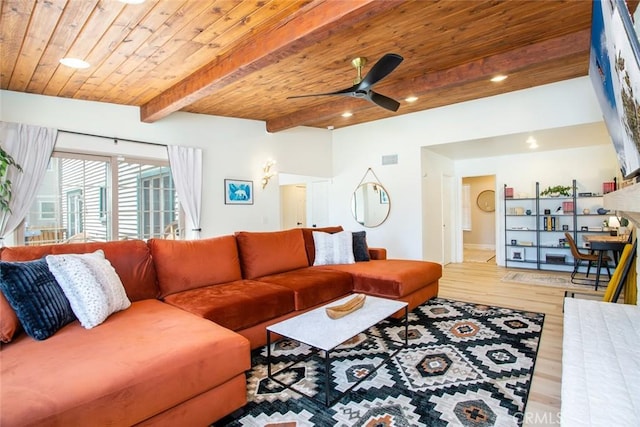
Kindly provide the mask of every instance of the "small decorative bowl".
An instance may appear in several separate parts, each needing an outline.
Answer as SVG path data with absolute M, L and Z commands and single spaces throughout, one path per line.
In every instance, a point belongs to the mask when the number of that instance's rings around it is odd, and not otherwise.
M 346 302 L 340 305 L 328 307 L 325 309 L 328 316 L 332 319 L 338 319 L 347 315 L 361 308 L 364 304 L 366 296 L 362 294 L 358 294 Z

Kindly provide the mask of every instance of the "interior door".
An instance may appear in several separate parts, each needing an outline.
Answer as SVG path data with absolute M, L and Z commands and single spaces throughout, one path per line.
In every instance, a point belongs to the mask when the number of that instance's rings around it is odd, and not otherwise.
M 307 226 L 306 215 L 306 185 L 300 184 L 296 184 L 294 185 L 285 185 L 280 187 L 281 195 L 281 221 L 283 229 L 287 229 Z
M 442 203 L 442 264 L 446 265 L 452 261 L 452 246 L 453 232 L 452 207 L 453 177 L 448 175 L 442 175 L 442 187 L 441 191 Z

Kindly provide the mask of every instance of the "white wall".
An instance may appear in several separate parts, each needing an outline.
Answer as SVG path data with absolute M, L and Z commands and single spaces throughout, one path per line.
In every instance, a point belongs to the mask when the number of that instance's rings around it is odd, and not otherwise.
M 377 229 L 368 229 L 368 238 L 373 244 L 387 246 L 390 257 L 440 261 L 442 212 L 439 199 L 441 180 L 433 177 L 429 169 L 424 169 L 421 160 L 427 158 L 421 151 L 422 147 L 450 142 L 462 141 L 602 121 L 602 116 L 589 79 L 585 77 L 557 83 L 392 118 L 371 123 L 333 130 L 333 152 L 334 184 L 332 194 L 334 209 L 332 213 L 333 222 L 356 228 L 348 208 L 351 193 L 368 167 L 372 167 L 389 192 L 392 205 L 389 220 Z M 547 166 L 532 168 L 526 160 L 521 163 L 508 160 L 507 165 L 526 182 L 537 180 L 547 170 Z M 468 165 L 456 166 L 456 176 L 485 175 L 499 174 L 499 162 L 479 159 L 482 171 L 468 173 L 462 169 Z M 588 161 L 575 162 L 570 158 L 564 161 L 562 169 L 571 177 Z M 399 164 L 392 166 L 381 166 L 381 155 L 398 154 Z M 421 194 L 434 196 L 420 198 L 420 184 L 430 187 Z M 512 176 L 503 172 L 497 178 L 499 183 Z
M 153 124 L 140 123 L 138 108 L 104 103 L 74 100 L 6 91 L 0 91 L 0 120 L 52 127 L 71 131 L 160 143 L 199 147 L 203 149 L 203 176 L 202 237 L 208 237 L 231 233 L 240 230 L 274 230 L 280 227 L 279 185 L 276 178 L 263 191 L 260 184 L 262 168 L 267 158 L 277 160 L 276 170 L 293 174 L 330 177 L 332 173 L 331 133 L 326 130 L 299 128 L 275 134 L 267 134 L 264 122 L 210 116 L 178 112 Z M 156 158 L 165 156 L 165 149 L 148 145 L 120 143 L 116 146 L 106 140 L 61 134 L 57 148 L 75 148 L 92 152 L 115 149 L 117 153 Z M 227 178 L 254 180 L 255 205 L 224 205 L 223 181 Z

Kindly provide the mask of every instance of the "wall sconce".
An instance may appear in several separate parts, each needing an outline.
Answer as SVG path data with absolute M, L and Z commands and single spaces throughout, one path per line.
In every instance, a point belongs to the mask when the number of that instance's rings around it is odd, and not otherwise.
M 264 174 L 262 179 L 261 180 L 263 190 L 267 185 L 269 181 L 275 174 L 275 172 L 271 171 L 271 168 L 277 163 L 273 160 L 269 159 L 265 164 L 263 167 L 263 172 Z

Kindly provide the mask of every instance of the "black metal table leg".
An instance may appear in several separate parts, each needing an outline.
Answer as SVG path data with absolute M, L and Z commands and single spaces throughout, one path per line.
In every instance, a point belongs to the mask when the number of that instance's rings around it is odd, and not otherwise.
M 405 338 L 405 347 L 409 346 L 408 345 L 408 305 L 404 307 L 405 315 Z
M 271 334 L 269 330 L 267 330 L 267 376 L 271 378 Z
M 328 408 L 330 405 L 330 351 L 325 351 L 325 404 Z
M 599 250 L 598 253 L 597 270 L 596 275 L 595 288 L 596 292 L 598 289 L 601 271 L 603 258 L 603 250 Z

